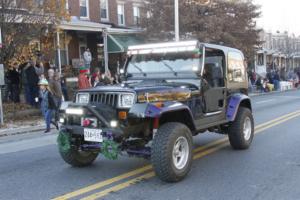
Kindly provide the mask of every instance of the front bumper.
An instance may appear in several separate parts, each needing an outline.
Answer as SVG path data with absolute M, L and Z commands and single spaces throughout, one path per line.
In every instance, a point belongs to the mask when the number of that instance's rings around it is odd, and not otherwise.
M 80 136 L 84 136 L 84 129 L 85 127 L 74 125 L 65 125 L 61 126 L 61 132 L 66 132 L 70 134 Z M 101 129 L 102 131 L 103 136 L 108 138 L 113 137 L 113 139 L 117 138 L 123 135 L 123 130 L 119 128 L 94 128 L 97 129 Z
M 61 130 L 75 135 L 84 135 L 84 128 L 95 129 L 101 129 L 104 134 L 108 134 L 116 136 L 119 136 L 123 134 L 124 126 L 117 118 L 117 110 L 105 105 L 94 105 L 82 104 L 78 104 L 72 103 L 74 104 L 69 104 L 67 109 L 80 110 L 84 111 L 80 114 L 71 114 L 66 112 L 60 117 L 64 118 L 64 122 L 61 127 Z M 90 118 L 96 119 L 96 123 L 92 125 L 84 126 L 82 120 Z M 118 121 L 118 127 L 111 127 L 111 121 Z

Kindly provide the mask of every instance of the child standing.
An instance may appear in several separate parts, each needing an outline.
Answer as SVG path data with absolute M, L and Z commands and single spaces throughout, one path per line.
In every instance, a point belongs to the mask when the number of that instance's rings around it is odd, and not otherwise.
M 51 90 L 50 92 L 48 81 L 45 79 L 41 79 L 39 83 L 40 88 L 41 100 L 41 107 L 42 113 L 44 117 L 46 125 L 46 128 L 45 133 L 51 132 L 50 131 L 50 127 L 52 116 L 52 114 L 56 108 L 55 102 L 52 95 Z

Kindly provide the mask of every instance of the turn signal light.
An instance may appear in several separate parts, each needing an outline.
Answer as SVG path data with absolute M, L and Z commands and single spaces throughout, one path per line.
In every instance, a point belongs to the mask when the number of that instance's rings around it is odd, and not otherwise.
M 154 105 L 159 108 L 164 107 L 164 106 L 163 102 L 156 102 Z
M 123 111 L 120 111 L 118 114 L 119 119 L 123 120 L 127 119 L 127 112 Z

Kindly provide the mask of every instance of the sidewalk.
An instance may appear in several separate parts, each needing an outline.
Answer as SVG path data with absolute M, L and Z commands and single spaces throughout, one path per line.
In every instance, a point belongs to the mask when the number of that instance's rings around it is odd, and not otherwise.
M 294 88 L 289 90 L 279 91 L 265 92 L 250 92 L 249 95 L 251 97 L 258 96 L 269 95 L 279 93 L 283 93 L 287 92 L 292 91 L 300 90 L 300 86 L 299 88 Z
M 42 118 L 38 118 L 33 121 L 23 120 L 25 121 L 10 122 L 6 123 L 5 127 L 2 127 L 0 130 L 0 137 L 9 136 L 13 135 L 24 134 L 33 132 L 44 131 L 45 129 L 45 124 Z

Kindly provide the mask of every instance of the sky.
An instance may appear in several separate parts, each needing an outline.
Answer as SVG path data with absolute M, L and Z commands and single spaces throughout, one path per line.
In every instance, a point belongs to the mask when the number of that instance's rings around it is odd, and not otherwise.
M 296 35 L 300 35 L 300 0 L 254 0 L 254 3 L 262 6 L 261 8 L 262 14 L 261 18 L 259 18 L 257 22 L 259 27 L 263 28 L 267 31 L 273 31 L 271 32 L 281 31 L 279 32 L 288 31 L 290 34 L 293 33 Z

